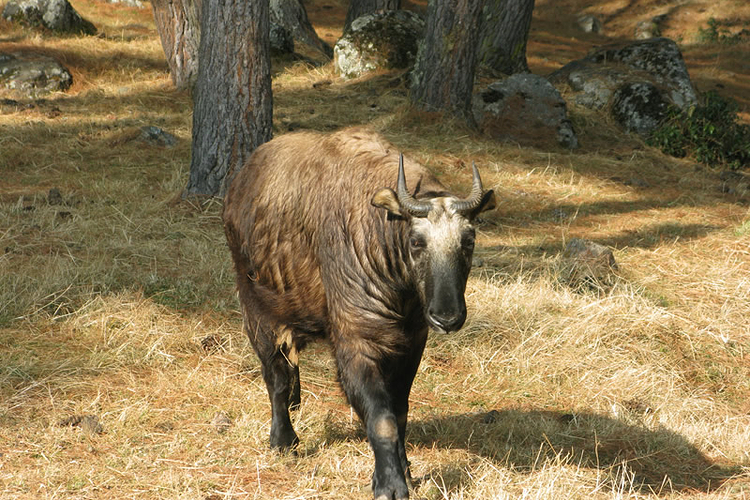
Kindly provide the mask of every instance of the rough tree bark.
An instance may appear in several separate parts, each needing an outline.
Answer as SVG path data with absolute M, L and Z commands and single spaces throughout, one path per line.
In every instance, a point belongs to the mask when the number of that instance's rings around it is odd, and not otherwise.
M 160 37 L 170 70 L 170 74 L 175 85 L 179 89 L 190 88 L 194 85 L 198 70 L 198 54 L 200 35 L 200 26 L 201 0 L 151 0 L 156 27 Z
M 483 13 L 481 41 L 479 58 L 480 62 L 498 72 L 510 75 L 529 71 L 526 56 L 526 48 L 535 0 L 485 0 L 485 5 Z
M 213 0 L 204 4 L 201 21 L 202 34 L 199 52 L 199 69 L 194 95 L 193 135 L 190 177 L 185 194 L 222 195 L 235 172 L 239 170 L 254 149 L 272 137 L 272 99 L 269 49 L 269 0 Z
M 294 39 L 302 42 L 317 49 L 328 57 L 332 56 L 332 48 L 322 40 L 318 36 L 308 18 L 306 10 L 301 0 L 270 0 L 270 17 L 271 21 L 285 28 L 292 33 Z
M 380 12 L 388 10 L 397 10 L 400 8 L 401 0 L 350 0 L 349 7 L 345 21 L 344 28 L 344 32 L 348 31 L 352 22 L 357 18 L 363 15 L 367 14 Z
M 411 85 L 410 98 L 417 106 L 430 111 L 443 111 L 472 121 L 470 108 L 477 57 L 477 50 L 483 0 L 431 0 L 429 5 L 424 39 L 420 44 L 414 68 L 411 74 Z

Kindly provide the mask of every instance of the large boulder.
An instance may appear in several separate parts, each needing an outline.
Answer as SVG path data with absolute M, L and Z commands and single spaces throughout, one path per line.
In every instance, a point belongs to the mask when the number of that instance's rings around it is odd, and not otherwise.
M 475 121 L 483 133 L 500 140 L 512 140 L 529 146 L 546 146 L 556 143 L 570 149 L 578 147 L 578 141 L 567 114 L 566 104 L 557 90 L 543 77 L 531 74 L 515 74 L 504 80 L 492 83 L 474 97 L 472 105 Z
M 355 78 L 379 69 L 406 69 L 414 64 L 418 48 L 418 43 L 424 30 L 425 22 L 420 16 L 410 11 L 398 10 L 362 16 L 353 21 L 350 28 L 334 46 L 334 64 L 337 72 L 346 78 Z
M 55 91 L 65 91 L 71 86 L 73 80 L 69 71 L 53 58 L 38 54 L 17 52 L 15 53 L 0 53 L 0 87 L 7 89 L 12 93 L 26 97 L 35 97 Z
M 81 34 L 94 35 L 97 30 L 93 24 L 79 15 L 73 8 L 67 0 L 10 0 L 5 6 L 2 13 L 4 19 L 34 27 L 42 27 L 58 33 Z
M 569 103 L 597 110 L 609 110 L 616 121 L 627 130 L 647 135 L 665 119 L 670 104 L 684 110 L 698 103 L 697 94 L 690 79 L 683 57 L 676 44 L 667 38 L 654 38 L 623 45 L 606 47 L 598 50 L 584 58 L 570 63 L 548 77 L 566 96 Z

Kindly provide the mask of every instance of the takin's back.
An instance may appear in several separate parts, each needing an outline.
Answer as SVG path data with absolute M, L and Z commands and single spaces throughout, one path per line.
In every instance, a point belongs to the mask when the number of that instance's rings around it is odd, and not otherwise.
M 252 296 L 241 297 L 241 302 L 254 301 L 258 310 L 274 322 L 283 323 L 302 332 L 321 333 L 328 322 L 328 293 L 325 274 L 334 266 L 339 285 L 353 294 L 361 292 L 362 287 L 372 287 L 372 280 L 389 280 L 388 273 L 398 272 L 397 261 L 404 257 L 396 246 L 392 232 L 403 230 L 404 221 L 389 221 L 384 210 L 373 207 L 370 202 L 374 194 L 383 187 L 395 187 L 398 169 L 398 150 L 378 135 L 361 129 L 348 129 L 332 134 L 304 132 L 283 135 L 259 147 L 233 181 L 225 197 L 224 218 L 226 234 L 238 274 L 238 280 L 249 279 L 249 283 L 239 283 L 240 294 L 248 293 Z M 406 159 L 405 170 L 408 188 L 412 193 L 417 185 L 420 193 L 436 193 L 445 190 L 428 171 L 418 164 Z

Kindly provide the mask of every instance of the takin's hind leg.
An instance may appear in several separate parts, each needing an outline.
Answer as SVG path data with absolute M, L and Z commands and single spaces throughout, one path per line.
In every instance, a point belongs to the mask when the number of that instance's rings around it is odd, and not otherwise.
M 272 409 L 272 417 L 270 437 L 270 447 L 282 451 L 293 449 L 300 442 L 293 428 L 289 412 L 290 408 L 298 407 L 300 403 L 299 370 L 297 363 L 297 352 L 292 342 L 290 330 L 284 329 L 275 333 L 269 329 L 263 328 L 259 323 L 254 330 L 248 330 L 248 334 L 261 362 L 262 374 L 267 388 Z

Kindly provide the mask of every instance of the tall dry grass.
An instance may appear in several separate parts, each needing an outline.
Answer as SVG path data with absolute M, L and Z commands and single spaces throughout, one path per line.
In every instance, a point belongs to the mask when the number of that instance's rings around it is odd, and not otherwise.
M 621 499 L 654 498 L 737 499 L 750 498 L 750 215 L 746 193 L 724 194 L 717 174 L 687 161 L 667 158 L 595 116 L 573 111 L 583 147 L 574 152 L 541 150 L 488 141 L 462 125 L 409 109 L 401 74 L 383 74 L 353 82 L 340 81 L 329 66 L 313 67 L 300 62 L 274 61 L 275 135 L 301 128 L 324 130 L 365 123 L 429 166 L 451 187 L 467 189 L 469 159 L 481 166 L 485 183 L 496 190 L 501 205 L 479 226 L 478 262 L 466 289 L 470 315 L 464 330 L 449 336 L 431 335 L 413 392 L 408 444 L 416 484 L 415 499 Z M 325 344 L 313 345 L 302 354 L 302 406 L 294 421 L 302 442 L 297 456 L 278 455 L 267 448 L 270 412 L 258 362 L 243 338 L 217 200 L 181 200 L 188 173 L 191 118 L 191 97 L 172 88 L 149 11 L 82 0 L 73 4 L 105 32 L 100 38 L 58 38 L 1 24 L 0 50 L 39 49 L 59 57 L 72 69 L 76 82 L 70 93 L 0 105 L 0 416 L 0 498 L 14 498 L 345 499 L 368 498 L 373 459 L 363 433 L 335 381 L 335 368 Z M 613 248 L 621 270 L 609 287 L 569 287 L 561 249 L 572 237 L 588 237 Z M 750 96 L 740 84 L 748 75 L 726 76 L 725 64 L 742 69 L 741 50 L 685 46 L 686 59 L 700 82 L 729 85 L 745 103 Z M 156 147 L 137 139 L 140 126 L 158 125 L 179 138 L 175 148 Z M 583 38 L 564 50 L 547 54 L 546 64 L 563 64 L 568 54 L 597 41 Z M 555 42 L 554 34 L 536 30 L 536 46 Z M 100 429 L 69 418 L 97 416 Z

